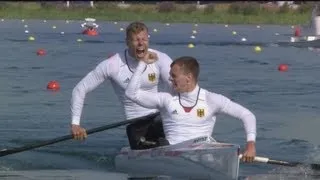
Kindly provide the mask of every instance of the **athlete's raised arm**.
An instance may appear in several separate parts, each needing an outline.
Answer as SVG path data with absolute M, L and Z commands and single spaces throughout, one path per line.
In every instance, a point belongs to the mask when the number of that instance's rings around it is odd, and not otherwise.
M 166 99 L 170 99 L 168 97 L 172 96 L 171 95 L 167 93 L 159 93 L 161 92 L 156 93 L 144 91 L 140 89 L 140 86 L 141 82 L 140 82 L 143 71 L 146 69 L 147 65 L 144 61 L 139 61 L 138 67 L 136 69 L 129 83 L 125 92 L 125 94 L 128 98 L 146 108 L 159 109 L 163 107 L 166 102 Z
M 156 63 L 158 64 L 160 73 L 161 81 L 162 81 L 166 92 L 173 92 L 172 87 L 172 82 L 169 80 L 170 76 L 170 66 L 172 62 L 172 60 L 167 54 L 163 53 L 161 53 L 161 54 L 158 61 Z

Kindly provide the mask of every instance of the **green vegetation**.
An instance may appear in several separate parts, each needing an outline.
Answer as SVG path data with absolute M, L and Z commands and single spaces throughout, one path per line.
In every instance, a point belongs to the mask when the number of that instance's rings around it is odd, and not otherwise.
M 74 0 L 70 2 L 70 7 L 67 8 L 65 1 L 60 1 L 52 2 L 48 1 L 30 2 L 8 1 L 10 2 L 0 2 L 0 18 L 11 19 L 64 19 L 82 20 L 87 17 L 97 18 L 97 20 L 118 21 L 130 21 L 139 20 L 143 21 L 166 22 L 195 23 L 208 23 L 231 24 L 304 24 L 309 22 L 313 5 L 313 1 L 308 1 L 300 6 L 296 9 L 292 9 L 287 5 L 280 7 L 263 5 L 257 2 L 236 2 L 227 4 L 219 3 L 209 4 L 205 7 L 200 7 L 195 4 L 177 4 L 174 2 L 162 2 L 155 4 L 132 4 L 126 8 L 118 4 L 118 2 L 112 2 L 94 1 L 94 8 L 89 7 L 89 1 L 85 4 L 76 4 Z

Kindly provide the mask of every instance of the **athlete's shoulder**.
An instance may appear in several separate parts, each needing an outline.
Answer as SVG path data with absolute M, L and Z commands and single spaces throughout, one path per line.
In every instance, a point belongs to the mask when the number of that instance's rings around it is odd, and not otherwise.
M 149 48 L 148 50 L 151 52 L 157 53 L 156 54 L 160 57 L 158 58 L 164 59 L 162 58 L 169 59 L 167 58 L 171 59 L 167 54 L 158 50 L 153 49 Z
M 106 59 L 104 60 L 111 62 L 117 61 L 121 60 L 121 58 L 119 53 L 115 53 L 111 55 Z
M 97 66 L 97 69 L 99 69 L 104 72 L 110 75 L 113 72 L 117 71 L 118 67 L 119 67 L 119 63 L 121 60 L 119 53 L 116 53 L 112 55 L 107 58 L 102 60 Z
M 206 96 L 210 96 L 216 98 L 223 96 L 223 95 L 218 93 L 207 90 L 208 89 L 201 88 L 201 90 Z
M 113 64 L 117 62 L 121 59 L 119 53 L 114 53 L 116 54 L 113 54 L 102 60 L 99 64 L 110 65 L 108 64 Z
M 230 101 L 230 99 L 222 94 L 218 93 L 217 93 L 210 91 L 204 89 L 203 91 L 205 92 L 206 96 L 206 98 L 210 101 L 215 103 L 216 104 L 221 104 L 221 103 L 223 104 Z
M 168 73 L 170 69 L 170 65 L 172 62 L 172 60 L 167 54 L 154 49 L 150 49 L 150 47 L 148 50 L 157 54 L 158 58 L 158 59 L 155 63 L 155 65 L 159 68 L 167 69 Z

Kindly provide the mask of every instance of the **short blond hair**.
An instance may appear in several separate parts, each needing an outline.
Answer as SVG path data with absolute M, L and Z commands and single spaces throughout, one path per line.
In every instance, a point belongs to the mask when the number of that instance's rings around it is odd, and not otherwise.
M 137 22 L 132 22 L 131 25 L 130 23 L 126 29 L 126 38 L 128 38 L 132 36 L 133 34 L 137 34 L 143 31 L 144 31 L 148 32 L 148 28 L 147 27 L 144 23 L 136 21 Z

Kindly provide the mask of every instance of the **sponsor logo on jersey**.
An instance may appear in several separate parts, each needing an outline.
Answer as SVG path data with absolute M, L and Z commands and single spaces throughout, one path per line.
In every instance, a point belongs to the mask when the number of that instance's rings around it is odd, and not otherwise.
M 177 110 L 175 110 L 170 113 L 172 114 L 178 114 Z
M 130 81 L 129 77 L 128 79 L 127 77 L 125 81 L 124 79 L 124 83 L 129 83 Z

